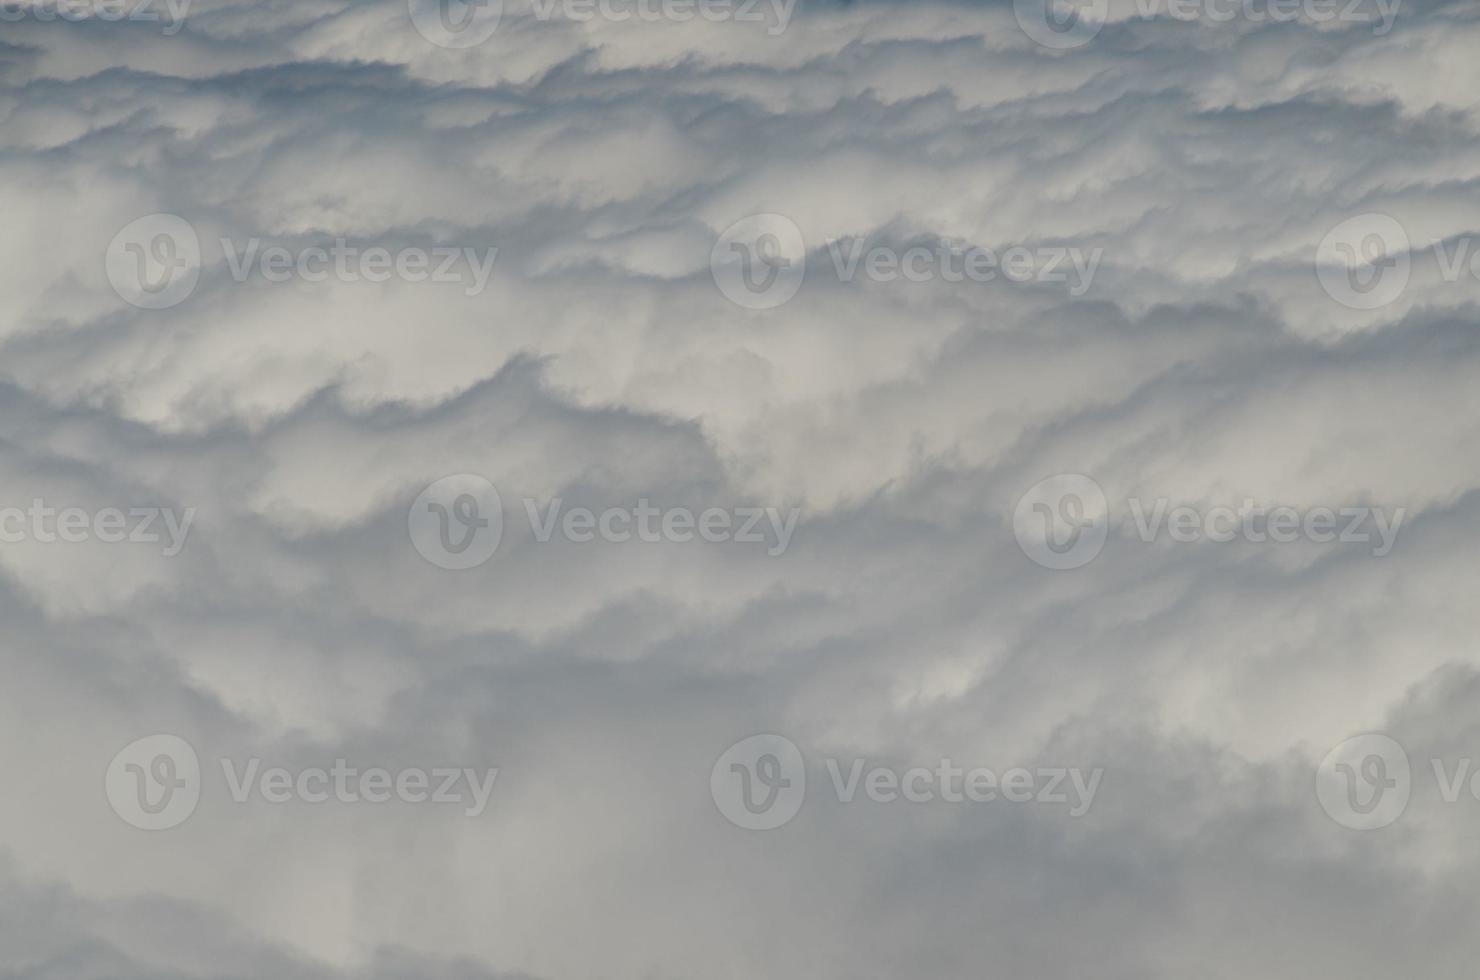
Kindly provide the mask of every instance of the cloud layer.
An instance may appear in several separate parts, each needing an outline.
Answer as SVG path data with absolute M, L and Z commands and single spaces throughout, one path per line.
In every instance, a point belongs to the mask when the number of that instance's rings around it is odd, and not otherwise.
M 1074 47 L 1035 44 L 1011 4 L 811 2 L 770 20 L 575 19 L 510 0 L 487 40 L 461 49 L 429 42 L 401 2 L 194 2 L 177 34 L 149 21 L 45 18 L 27 4 L 0 31 L 0 507 L 194 513 L 184 548 L 87 531 L 75 542 L 0 516 L 2 805 L 0 975 L 21 978 L 856 978 L 1466 978 L 1474 975 L 1478 800 L 1437 780 L 1475 752 L 1480 688 L 1473 547 L 1480 525 L 1480 351 L 1470 237 L 1480 232 L 1479 16 L 1473 4 L 1405 1 L 1385 32 L 1375 3 L 1357 19 L 1186 18 L 1114 0 Z M 489 809 L 473 820 L 456 806 L 233 799 L 221 764 L 256 758 L 266 767 L 498 768 Z M 874 766 L 1104 769 L 1092 807 L 838 799 L 825 760 Z M 1390 552 L 1357 541 L 1143 540 L 1131 503 L 1402 512 Z M 1317 799 L 1317 766 L 1344 738 L 1380 730 L 1407 750 L 1413 795 L 1400 819 L 1371 833 L 1347 829 Z M 103 779 L 123 747 L 154 732 L 180 735 L 199 755 L 200 804 L 178 827 L 150 833 L 122 821 Z M 758 732 L 785 735 L 805 759 L 806 805 L 777 830 L 741 830 L 711 790 L 711 769 L 730 746 Z M 492 559 L 462 571 L 439 566 L 408 533 L 408 511 L 434 481 L 463 473 L 490 481 L 502 502 L 502 538 Z M 1075 569 L 1043 568 L 1018 543 L 1023 494 L 1053 474 L 1083 474 L 1103 493 L 1104 548 Z M 536 515 L 635 510 L 643 502 L 668 512 L 800 514 L 788 543 L 677 537 L 541 535 Z M 109 278 L 123 228 L 154 213 L 182 218 L 200 244 L 194 288 L 166 309 L 134 306 Z M 765 310 L 727 299 L 711 261 L 736 221 L 779 214 L 800 234 L 796 295 Z M 234 272 L 248 242 L 293 256 L 336 247 L 493 257 L 487 280 Z M 1333 228 L 1378 213 L 1406 234 L 1402 284 L 1374 308 L 1354 308 L 1328 276 Z M 839 274 L 831 245 L 856 239 L 896 257 L 921 248 L 924 275 Z M 1100 256 L 1088 281 L 1008 275 L 1011 249 Z M 977 248 L 998 260 L 993 277 L 949 276 L 939 263 Z

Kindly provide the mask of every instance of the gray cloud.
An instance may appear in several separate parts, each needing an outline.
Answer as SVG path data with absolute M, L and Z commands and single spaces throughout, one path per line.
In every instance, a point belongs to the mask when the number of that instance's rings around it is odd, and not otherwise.
M 0 507 L 195 511 L 179 555 L 150 542 L 21 538 L 0 543 L 0 763 L 9 778 L 0 817 L 0 976 L 166 978 L 968 977 L 1470 977 L 1476 797 L 1446 802 L 1436 779 L 1473 753 L 1477 399 L 1476 138 L 1473 6 L 1405 1 L 1386 35 L 1366 23 L 1183 23 L 1116 0 L 1089 44 L 1049 51 L 1027 38 L 1009 4 L 802 3 L 779 36 L 752 22 L 547 21 L 511 0 L 489 40 L 461 50 L 428 43 L 399 3 L 196 2 L 177 36 L 139 22 L 7 21 L 0 60 Z M 1082 817 L 1040 804 L 839 801 L 825 762 L 890 767 L 1104 767 L 1103 785 Z M 486 813 L 432 803 L 232 800 L 222 761 L 267 767 L 498 768 Z M 1357 542 L 1140 539 L 1130 504 L 1164 499 L 1174 505 L 1404 510 L 1389 554 Z M 563 507 L 801 511 L 783 553 L 740 541 L 538 538 L 525 511 Z M 1059 279 L 838 276 L 827 246 L 854 235 L 891 252 L 990 249 L 1098 249 L 1103 257 L 1081 294 Z M 487 285 L 232 272 L 249 241 L 281 249 L 498 250 Z M 785 827 L 742 831 L 710 792 L 711 769 L 730 746 L 757 732 L 786 735 L 805 758 L 806 803 Z M 1337 743 L 1368 731 L 1390 734 L 1411 763 L 1412 800 L 1380 831 L 1347 830 L 1317 799 L 1317 768 Z M 460 473 L 491 480 L 502 500 L 502 539 L 487 562 L 453 572 L 417 552 L 407 511 L 433 481 Z M 1104 549 L 1078 569 L 1042 568 L 1018 544 L 1014 510 L 1031 486 L 1064 472 L 1091 477 L 1109 510 Z M 200 801 L 178 827 L 150 832 L 127 824 L 105 778 L 121 749 L 156 732 L 182 736 L 198 755 Z M 710 250 L 739 219 L 780 213 L 800 231 L 805 277 L 793 298 L 769 310 L 737 305 L 717 287 Z M 1396 219 L 1411 244 L 1406 286 L 1372 310 L 1341 304 L 1316 273 L 1322 240 L 1342 221 L 1373 212 Z M 180 216 L 200 241 L 199 280 L 163 310 L 130 305 L 105 262 L 125 226 L 154 212 Z

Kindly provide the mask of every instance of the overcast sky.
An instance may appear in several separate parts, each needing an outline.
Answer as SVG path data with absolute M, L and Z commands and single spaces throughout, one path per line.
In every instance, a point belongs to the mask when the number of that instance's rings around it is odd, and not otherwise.
M 908 0 L 172 0 L 0 1 L 0 944 L 4 980 L 1079 980 L 1470 980 L 1480 953 L 1480 789 L 1470 759 L 1480 752 L 1480 311 L 1480 7 L 1472 0 Z

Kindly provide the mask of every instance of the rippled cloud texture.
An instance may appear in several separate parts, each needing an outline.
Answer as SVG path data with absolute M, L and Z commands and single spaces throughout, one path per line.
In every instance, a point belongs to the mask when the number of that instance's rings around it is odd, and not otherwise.
M 0 977 L 710 980 L 1471 978 L 1480 949 L 1480 804 L 1455 769 L 1479 751 L 1480 287 L 1470 237 L 1480 235 L 1480 9 L 1473 1 L 1319 6 L 1276 19 L 1261 5 L 1105 2 L 1074 14 L 1020 3 L 760 3 L 740 13 L 507 0 L 491 27 L 481 40 L 438 33 L 436 7 L 400 2 L 194 0 L 179 19 L 159 0 L 154 20 L 8 2 L 0 24 L 0 642 Z M 1387 735 L 1410 768 L 1381 746 L 1326 760 L 1327 793 L 1317 770 L 1343 739 Z M 1271 541 L 1272 508 L 1290 508 L 1300 529 Z

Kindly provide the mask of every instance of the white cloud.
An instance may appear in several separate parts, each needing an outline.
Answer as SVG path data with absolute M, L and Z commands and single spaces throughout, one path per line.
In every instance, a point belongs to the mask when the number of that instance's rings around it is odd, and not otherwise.
M 751 23 L 548 22 L 512 0 L 490 40 L 460 51 L 429 44 L 400 3 L 195 2 L 179 35 L 147 23 L 8 21 L 0 45 L 0 506 L 195 508 L 184 548 L 26 539 L 0 544 L 0 767 L 10 776 L 1 813 L 0 974 L 33 977 L 571 978 L 876 977 L 1469 977 L 1477 800 L 1444 803 L 1426 774 L 1473 751 L 1475 607 L 1480 279 L 1457 248 L 1478 233 L 1473 11 L 1463 4 L 1405 3 L 1386 36 L 1366 24 L 1182 23 L 1118 3 L 1087 45 L 1051 52 L 1028 40 L 1007 4 L 803 2 L 779 36 Z M 824 757 L 897 766 L 1104 766 L 1104 786 L 1083 818 L 1035 807 L 843 805 L 821 793 Z M 268 766 L 499 767 L 490 808 L 477 820 L 437 806 L 232 803 L 220 762 L 252 757 Z M 1127 502 L 1160 498 L 1189 505 L 1404 508 L 1395 546 L 1139 541 Z M 784 554 L 741 543 L 538 540 L 523 515 L 560 497 L 570 507 L 801 508 Z M 1103 250 L 1082 296 L 1057 281 L 839 278 L 826 244 L 850 235 L 898 252 L 920 245 Z M 488 283 L 236 278 L 225 256 L 252 240 L 298 254 L 342 239 L 358 248 L 498 250 Z M 771 833 L 732 827 L 709 797 L 710 767 L 730 745 L 765 731 L 800 745 L 814 785 L 797 819 Z M 1346 831 L 1317 805 L 1314 767 L 1343 738 L 1387 731 L 1413 761 L 1414 800 L 1392 828 Z M 184 736 L 203 764 L 200 808 L 175 830 L 138 832 L 112 812 L 102 776 L 117 751 L 154 731 Z M 1088 474 L 1104 489 L 1112 522 L 1102 554 L 1072 572 L 1034 565 L 1014 540 L 1013 510 L 1026 489 L 1057 472 Z M 503 539 L 490 562 L 456 573 L 421 559 L 407 533 L 407 507 L 434 480 L 462 472 L 491 479 L 504 500 Z M 711 278 L 709 251 L 724 228 L 760 211 L 786 215 L 806 240 L 806 278 L 795 297 L 771 310 L 732 304 Z M 1343 220 L 1372 211 L 1397 219 L 1413 246 L 1406 288 L 1373 311 L 1342 306 L 1316 276 L 1317 244 Z M 121 228 L 152 212 L 188 220 L 202 245 L 199 283 L 175 306 L 141 310 L 112 286 L 103 257 Z

